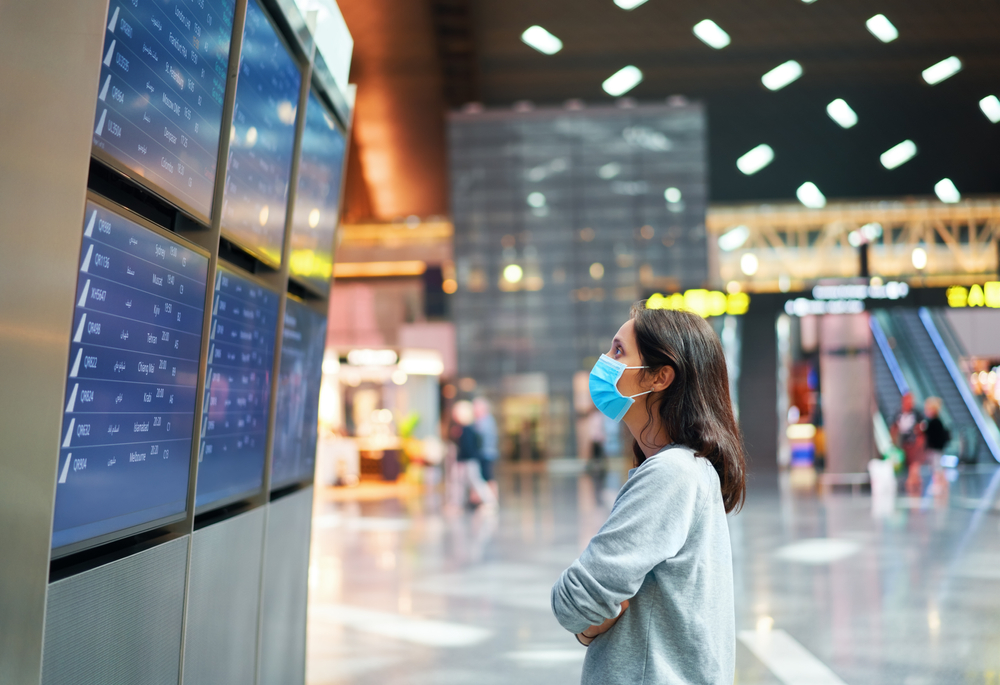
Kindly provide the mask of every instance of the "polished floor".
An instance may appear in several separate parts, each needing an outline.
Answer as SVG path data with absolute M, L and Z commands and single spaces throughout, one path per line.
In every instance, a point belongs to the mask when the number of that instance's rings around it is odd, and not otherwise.
M 621 479 L 613 473 L 600 493 L 587 475 L 535 471 L 503 474 L 499 512 L 469 511 L 448 506 L 441 494 L 400 487 L 363 487 L 347 492 L 331 489 L 317 493 L 311 568 L 307 680 L 310 685 L 486 685 L 503 684 L 571 685 L 579 682 L 584 650 L 551 616 L 548 591 L 560 571 L 576 557 L 605 518 Z M 973 496 L 1000 483 L 1000 477 L 987 474 L 954 484 L 951 506 L 930 500 L 897 500 L 891 510 L 873 512 L 871 496 L 846 492 L 821 496 L 797 491 L 768 477 L 755 478 L 745 510 L 730 518 L 735 571 L 738 640 L 736 682 L 742 685 L 881 685 L 1000 684 L 1000 515 L 989 500 Z

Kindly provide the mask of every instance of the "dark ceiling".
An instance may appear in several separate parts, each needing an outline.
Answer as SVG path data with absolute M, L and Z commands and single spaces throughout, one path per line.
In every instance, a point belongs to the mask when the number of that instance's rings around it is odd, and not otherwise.
M 454 0 L 446 4 L 470 5 L 477 70 L 448 70 L 448 53 L 442 50 L 448 93 L 474 93 L 487 106 L 507 106 L 518 100 L 557 105 L 572 97 L 595 103 L 611 100 L 600 88 L 603 80 L 626 64 L 641 68 L 645 80 L 628 95 L 642 103 L 680 94 L 706 102 L 709 119 L 711 196 L 715 202 L 794 199 L 794 190 L 805 181 L 814 181 L 829 198 L 930 195 L 935 182 L 948 176 L 964 194 L 1000 193 L 1000 124 L 991 124 L 977 106 L 982 96 L 1000 93 L 1000 2 L 979 0 L 820 0 L 808 5 L 798 0 L 652 0 L 628 12 L 607 0 Z M 779 92 L 769 92 L 759 83 L 761 74 L 790 58 L 801 62 L 805 75 Z M 547 28 L 565 43 L 562 51 L 550 57 L 539 53 L 520 42 L 521 31 L 535 23 Z M 775 149 L 775 162 L 752 177 L 743 176 L 735 167 L 736 157 L 762 142 Z M 729 33 L 733 42 L 721 51 L 712 50 L 693 35 L 692 25 L 709 17 Z M 962 58 L 964 71 L 935 86 L 926 85 L 920 71 L 952 54 Z M 895 170 L 887 171 L 879 164 L 879 154 L 907 138 L 919 147 L 915 158 Z M 859 124 L 846 131 L 825 114 L 826 103 L 843 97 L 859 115 Z M 867 31 L 864 20 L 883 12 L 899 30 L 899 39 L 884 45 Z M 455 37 L 442 34 L 438 22 L 439 44 Z

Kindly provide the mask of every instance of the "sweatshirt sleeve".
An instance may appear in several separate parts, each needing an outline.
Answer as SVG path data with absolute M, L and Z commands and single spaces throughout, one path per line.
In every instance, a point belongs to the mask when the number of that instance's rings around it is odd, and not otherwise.
M 645 461 L 623 487 L 607 521 L 577 560 L 562 573 L 551 592 L 552 609 L 559 623 L 570 632 L 576 633 L 618 615 L 622 601 L 634 597 L 647 575 L 656 565 L 676 555 L 683 546 L 699 511 L 697 458 L 688 452 L 682 455 L 659 455 Z

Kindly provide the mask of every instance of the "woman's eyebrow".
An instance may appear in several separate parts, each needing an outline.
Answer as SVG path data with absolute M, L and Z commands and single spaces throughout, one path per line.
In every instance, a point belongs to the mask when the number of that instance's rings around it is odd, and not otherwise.
M 616 336 L 613 340 L 612 343 L 612 347 L 613 349 L 616 345 L 622 347 L 623 350 L 625 346 L 621 340 L 621 339 Z

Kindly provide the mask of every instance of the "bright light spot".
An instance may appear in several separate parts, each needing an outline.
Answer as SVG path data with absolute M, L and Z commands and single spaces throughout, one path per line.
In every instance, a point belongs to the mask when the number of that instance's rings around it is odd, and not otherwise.
M 984 114 L 989 118 L 992 123 L 1000 123 L 1000 99 L 998 99 L 996 95 L 990 95 L 980 100 L 979 105 Z
M 935 193 L 940 200 L 945 203 L 958 203 L 961 199 L 961 195 L 954 183 L 948 178 L 944 178 L 937 182 L 934 187 Z
M 894 40 L 898 37 L 898 32 L 894 25 L 882 14 L 877 14 L 870 18 L 866 22 L 866 26 L 871 33 L 883 43 L 888 43 Z
M 546 199 L 544 194 L 540 192 L 531 192 L 527 197 L 527 202 L 531 207 L 536 208 L 540 208 L 546 206 Z
M 621 96 L 631 90 L 643 80 L 643 74 L 637 67 L 630 65 L 623 68 L 604 81 L 602 85 L 603 90 L 613 97 Z
M 850 128 L 857 124 L 858 118 L 854 111 L 845 100 L 838 98 L 828 104 L 826 110 L 831 119 L 845 129 Z
M 848 235 L 848 242 L 851 246 L 856 248 L 861 246 L 865 241 L 862 235 L 859 231 L 851 231 Z
M 705 19 L 696 24 L 692 29 L 695 35 L 706 44 L 715 49 L 721 49 L 729 45 L 731 41 L 730 36 L 720 27 L 713 21 L 709 19 Z
M 750 236 L 750 229 L 744 225 L 739 225 L 729 230 L 718 238 L 718 242 L 719 248 L 725 252 L 730 252 L 738 249 L 744 245 Z
M 811 424 L 804 424 L 794 423 L 796 424 L 789 425 L 786 430 L 786 436 L 791 440 L 810 440 L 814 438 L 816 433 L 815 425 Z
M 875 287 L 881 287 L 883 284 L 883 279 L 877 276 L 870 278 L 870 286 Z
M 774 623 L 774 619 L 769 616 L 762 616 L 757 619 L 756 624 L 756 628 L 757 632 L 768 632 L 772 630 Z
M 647 2 L 647 0 L 614 0 L 614 3 L 619 7 L 627 11 L 631 10 Z
M 794 60 L 790 60 L 772 69 L 761 77 L 761 81 L 766 88 L 772 91 L 777 91 L 801 77 L 803 70 L 800 64 Z
M 640 230 L 640 234 L 643 239 L 649 240 L 653 238 L 655 234 L 653 227 L 648 225 L 644 225 Z
M 761 144 L 752 149 L 740 157 L 737 161 L 737 166 L 740 171 L 746 175 L 751 175 L 761 170 L 773 161 L 774 157 L 773 149 L 769 145 Z
M 269 214 L 269 209 L 268 205 L 264 205 L 262 209 L 260 210 L 258 219 L 261 226 L 265 226 L 268 220 Z
M 454 279 L 445 279 L 442 284 L 442 290 L 447 294 L 454 294 L 458 289 L 457 285 L 457 281 Z
M 256 143 L 258 139 L 258 133 L 255 127 L 252 126 L 248 128 L 246 136 L 246 146 L 251 149 Z
M 562 49 L 563 45 L 562 41 L 543 27 L 537 25 L 533 25 L 524 31 L 521 35 L 521 39 L 524 43 L 542 53 L 547 55 L 551 55 L 558 52 Z
M 880 161 L 885 168 L 891 170 L 896 168 L 913 158 L 917 151 L 915 143 L 911 140 L 905 140 L 886 151 L 880 155 Z
M 825 207 L 826 203 L 826 198 L 815 184 L 811 182 L 805 182 L 796 190 L 796 195 L 800 202 L 807 207 L 817 209 Z
M 295 124 L 296 108 L 290 101 L 284 100 L 278 103 L 277 110 L 278 118 L 284 125 L 291 125 Z
M 333 354 L 328 349 L 324 355 L 321 368 L 323 374 L 335 374 L 339 372 L 340 366 L 339 358 L 334 352 Z
M 396 364 L 398 360 L 398 355 L 394 350 L 378 349 L 356 349 L 348 352 L 347 357 L 348 364 L 352 366 L 390 366 Z
M 941 622 L 939 612 L 936 610 L 931 610 L 928 614 L 928 628 L 930 633 L 935 636 L 940 632 Z
M 600 280 L 604 275 L 604 268 L 602 264 L 598 262 L 594 262 L 589 268 L 589 273 L 591 277 L 595 280 Z
M 677 203 L 681 201 L 682 197 L 682 193 L 678 188 L 674 187 L 670 187 L 665 190 L 664 195 L 666 201 L 670 203 Z
M 392 373 L 391 378 L 392 382 L 397 385 L 402 385 L 406 383 L 408 379 L 407 373 L 402 370 L 398 369 Z
M 780 275 L 778 281 L 779 290 L 784 293 L 788 292 L 791 288 L 791 278 L 786 275 Z
M 520 282 L 523 276 L 523 270 L 518 264 L 508 264 L 503 271 L 503 278 L 510 283 L 516 283 Z
M 621 172 L 622 168 L 620 164 L 613 162 L 611 162 L 600 167 L 597 172 L 599 177 L 606 180 L 609 180 L 617 176 Z
M 759 260 L 753 253 L 745 253 L 740 260 L 741 271 L 748 276 L 753 276 L 758 271 L 759 265 Z
M 863 226 L 859 229 L 862 235 L 869 241 L 874 241 L 883 235 L 883 228 L 881 224 L 876 222 L 870 223 Z
M 934 85 L 943 81 L 957 73 L 962 69 L 963 65 L 961 60 L 956 56 L 951 56 L 923 70 L 922 75 L 923 79 L 930 85 Z
M 916 247 L 913 251 L 911 257 L 912 264 L 916 269 L 921 270 L 927 266 L 928 260 L 928 256 L 926 250 L 921 247 Z
M 315 228 L 318 226 L 320 219 L 320 212 L 317 207 L 310 211 L 308 218 L 308 224 L 311 228 Z

